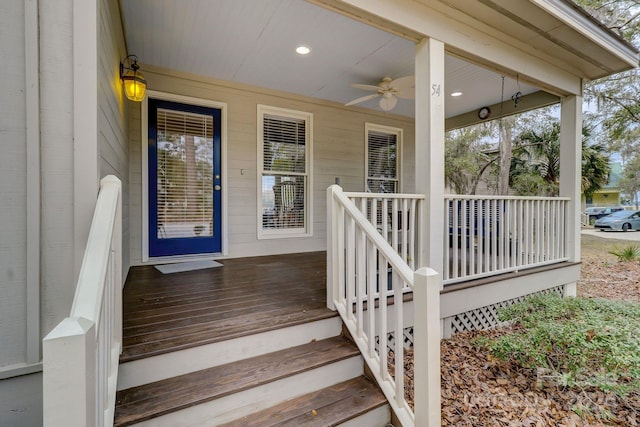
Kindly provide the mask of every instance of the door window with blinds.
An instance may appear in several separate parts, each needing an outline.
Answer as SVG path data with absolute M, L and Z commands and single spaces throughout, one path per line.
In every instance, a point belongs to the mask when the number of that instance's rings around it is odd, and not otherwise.
M 311 188 L 310 180 L 312 115 L 308 113 L 279 109 L 258 105 L 258 142 L 259 210 L 259 237 L 291 237 L 295 235 L 310 235 L 309 187 Z
M 401 166 L 400 162 L 401 156 L 402 129 L 378 125 L 367 123 L 365 127 L 366 143 L 366 162 L 365 166 L 366 174 L 366 191 L 374 193 L 396 193 L 400 191 L 400 183 L 399 179 Z
M 149 252 L 150 256 L 162 256 L 219 252 L 220 246 L 219 190 L 220 186 L 220 111 L 213 108 L 200 107 L 165 101 L 149 100 Z

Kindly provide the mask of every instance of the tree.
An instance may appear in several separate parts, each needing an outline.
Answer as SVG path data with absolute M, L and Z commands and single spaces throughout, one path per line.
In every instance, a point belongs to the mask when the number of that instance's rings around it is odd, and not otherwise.
M 445 143 L 445 183 L 458 194 L 475 194 L 479 183 L 487 169 L 498 159 L 487 153 L 491 146 L 486 140 L 490 133 L 490 129 L 487 125 L 481 124 L 451 131 L 447 133 Z
M 640 192 L 640 155 L 636 154 L 625 166 L 622 176 L 619 182 L 621 190 L 626 194 L 630 195 L 635 205 L 636 209 L 638 209 L 638 192 Z
M 534 195 L 557 196 L 559 192 L 560 164 L 560 124 L 556 121 L 543 123 L 536 128 L 523 131 L 515 143 L 514 154 L 511 164 L 510 179 L 511 186 L 518 195 Z M 586 198 L 590 198 L 594 193 L 606 185 L 610 171 L 609 160 L 602 145 L 590 142 L 591 133 L 588 128 L 583 127 L 582 138 L 582 191 Z
M 633 165 L 629 163 L 640 149 L 640 105 L 639 101 L 640 89 L 640 73 L 638 69 L 634 69 L 585 84 L 585 99 L 595 104 L 598 110 L 592 115 L 585 115 L 585 120 L 590 119 L 593 127 L 600 126 L 603 131 L 603 140 L 599 143 L 611 151 L 619 153 L 622 160 L 624 170 L 630 167 L 633 174 Z M 579 5 L 589 12 L 606 26 L 628 42 L 636 46 L 640 46 L 640 3 L 636 0 L 573 0 Z
M 518 195 L 534 195 L 557 196 L 559 187 L 559 157 L 560 151 L 559 140 L 560 124 L 556 121 L 545 124 L 538 129 L 531 129 L 521 133 L 515 145 L 511 166 L 510 177 L 511 185 Z

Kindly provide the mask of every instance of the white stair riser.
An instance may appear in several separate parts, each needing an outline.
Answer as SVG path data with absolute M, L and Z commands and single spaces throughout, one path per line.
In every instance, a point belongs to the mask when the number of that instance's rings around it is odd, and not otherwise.
M 338 425 L 338 427 L 386 427 L 390 423 L 391 417 L 391 411 L 389 405 L 384 405 L 350 420 Z
M 246 416 L 257 411 L 276 405 L 283 402 L 359 376 L 363 374 L 363 360 L 359 355 L 335 363 L 233 394 L 143 422 L 135 425 L 141 427 L 210 427 Z
M 120 364 L 118 376 L 118 391 L 192 372 L 273 352 L 308 343 L 314 340 L 320 340 L 340 335 L 342 324 L 339 316 L 317 321 L 210 344 L 205 345 Z

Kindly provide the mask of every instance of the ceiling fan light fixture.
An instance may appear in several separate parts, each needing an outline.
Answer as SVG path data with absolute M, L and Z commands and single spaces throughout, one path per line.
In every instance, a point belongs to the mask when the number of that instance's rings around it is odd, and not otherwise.
M 387 93 L 384 93 L 380 99 L 379 103 L 380 107 L 383 111 L 390 111 L 396 106 L 398 99 L 390 93 L 386 92 Z

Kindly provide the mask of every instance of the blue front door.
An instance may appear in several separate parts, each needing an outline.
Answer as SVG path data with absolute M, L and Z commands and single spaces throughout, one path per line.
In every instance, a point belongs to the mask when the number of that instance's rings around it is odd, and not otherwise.
M 221 252 L 221 110 L 217 109 L 160 100 L 148 99 L 148 155 L 149 257 L 216 253 Z

